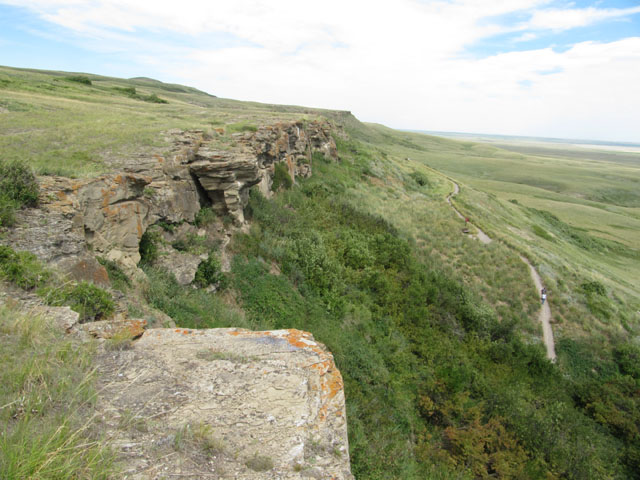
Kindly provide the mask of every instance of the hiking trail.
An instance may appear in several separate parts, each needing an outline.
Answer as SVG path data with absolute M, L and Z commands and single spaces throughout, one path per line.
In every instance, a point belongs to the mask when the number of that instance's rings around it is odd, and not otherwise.
M 542 325 L 543 331 L 543 339 L 546 349 L 548 359 L 555 363 L 556 357 L 553 334 L 550 322 L 551 320 L 551 312 L 548 297 L 546 302 L 542 304 L 538 315 L 538 319 Z M 521 255 L 520 258 L 529 268 L 531 277 L 539 295 L 542 288 L 542 281 L 540 276 L 537 271 L 528 259 Z M 457 183 L 450 179 L 449 180 L 453 183 L 454 189 L 446 198 L 447 203 L 451 206 L 457 216 L 463 220 L 467 219 L 452 203 L 451 198 L 459 193 L 460 189 Z M 484 245 L 492 242 L 492 239 L 476 226 L 472 225 L 471 222 L 466 222 L 477 230 L 477 233 L 471 236 L 481 241 Z

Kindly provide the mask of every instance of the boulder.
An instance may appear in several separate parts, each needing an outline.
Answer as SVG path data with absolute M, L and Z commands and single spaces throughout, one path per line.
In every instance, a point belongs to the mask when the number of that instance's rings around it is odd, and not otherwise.
M 178 476 L 200 478 L 273 479 L 300 479 L 308 471 L 312 478 L 351 480 L 343 381 L 330 353 L 309 334 L 298 330 L 285 330 L 258 332 L 239 329 L 190 330 L 186 329 L 154 329 L 146 331 L 130 350 L 106 352 L 98 358 L 101 385 L 97 406 L 104 423 L 104 432 L 119 455 L 128 479 L 147 479 Z

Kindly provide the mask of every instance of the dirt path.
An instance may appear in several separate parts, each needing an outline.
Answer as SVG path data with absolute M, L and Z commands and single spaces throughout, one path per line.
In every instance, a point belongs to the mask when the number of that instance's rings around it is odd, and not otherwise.
M 538 317 L 543 327 L 543 340 L 546 346 L 547 356 L 552 362 L 556 362 L 556 357 L 553 334 L 550 322 L 551 318 L 551 313 L 548 298 L 547 301 L 541 306 Z M 542 282 L 539 274 L 527 258 L 520 256 L 521 260 L 528 265 L 530 272 L 538 293 L 542 290 Z
M 448 195 L 446 200 L 460 219 L 465 220 L 465 218 L 456 208 L 451 202 L 451 198 L 459 193 L 459 186 L 456 182 L 452 182 L 454 186 L 454 191 Z M 475 226 L 469 222 L 469 226 L 470 225 L 477 230 L 476 234 L 471 236 L 479 240 L 484 244 L 488 244 L 492 242 L 492 239 L 484 232 L 479 228 Z
M 553 334 L 550 322 L 551 318 L 551 312 L 548 299 L 545 303 L 541 305 L 538 317 L 543 329 L 543 339 L 547 352 L 547 356 L 552 362 L 556 362 L 556 357 Z M 520 256 L 521 260 L 528 265 L 532 279 L 536 287 L 538 294 L 542 288 L 542 282 L 540 276 L 536 270 L 526 257 Z M 458 217 L 465 221 L 465 217 L 455 207 L 451 201 L 452 196 L 457 195 L 460 190 L 457 183 L 451 180 L 455 190 L 445 198 Z M 476 227 L 477 233 L 474 237 L 478 239 L 484 244 L 488 244 L 493 240 L 480 229 Z

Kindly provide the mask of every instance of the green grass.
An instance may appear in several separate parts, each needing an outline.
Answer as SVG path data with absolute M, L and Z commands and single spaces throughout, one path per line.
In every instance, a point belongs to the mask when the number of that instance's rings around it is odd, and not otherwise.
M 90 80 L 91 85 L 66 80 L 67 73 L 29 70 L 0 67 L 0 106 L 8 110 L 0 124 L 0 148 L 6 161 L 25 160 L 40 174 L 54 174 L 73 177 L 93 176 L 120 167 L 122 158 L 136 154 L 163 155 L 169 150 L 171 139 L 165 132 L 174 129 L 201 129 L 207 132 L 214 125 L 227 124 L 227 133 L 256 131 L 256 124 L 316 117 L 318 113 L 298 107 L 279 107 L 217 98 L 192 88 L 168 84 L 148 79 L 119 79 L 94 75 L 83 75 Z M 212 110 L 216 112 L 216 120 L 212 123 Z
M 93 344 L 74 344 L 44 318 L 19 312 L 6 306 L 0 307 L 0 479 L 21 479 L 86 478 L 105 479 L 114 478 L 113 456 L 100 436 L 99 427 L 93 412 L 95 371 L 92 364 Z

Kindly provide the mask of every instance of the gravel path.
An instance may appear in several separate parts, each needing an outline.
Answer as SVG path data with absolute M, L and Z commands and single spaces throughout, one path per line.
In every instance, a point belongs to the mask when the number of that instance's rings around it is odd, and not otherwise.
M 547 301 L 541 306 L 538 317 L 543 329 L 543 340 L 546 347 L 547 356 L 552 362 L 556 362 L 556 355 L 553 334 L 550 322 L 551 318 L 551 312 L 548 297 Z M 528 265 L 532 279 L 536 287 L 538 293 L 540 293 L 542 286 L 542 281 L 537 271 L 526 257 L 520 256 L 521 260 Z M 460 190 L 458 184 L 452 181 L 455 190 L 447 196 L 446 200 L 453 209 L 457 216 L 465 221 L 465 217 L 453 205 L 451 201 L 451 197 L 458 194 Z M 477 233 L 474 237 L 478 239 L 484 244 L 488 244 L 493 240 L 480 229 L 476 227 Z

